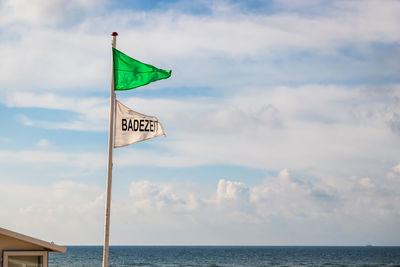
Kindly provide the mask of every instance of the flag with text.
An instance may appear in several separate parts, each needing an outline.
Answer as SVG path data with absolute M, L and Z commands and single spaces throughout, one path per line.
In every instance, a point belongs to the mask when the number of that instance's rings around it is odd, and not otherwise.
M 148 116 L 134 111 L 130 109 L 117 100 L 116 101 L 115 130 L 114 141 L 114 147 L 116 148 L 125 146 L 139 142 L 159 136 L 164 135 L 164 131 L 162 126 L 156 117 L 152 116 Z

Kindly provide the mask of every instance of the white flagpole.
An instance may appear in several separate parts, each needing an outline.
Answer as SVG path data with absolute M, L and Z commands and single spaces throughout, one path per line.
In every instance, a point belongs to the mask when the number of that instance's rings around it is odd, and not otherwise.
M 107 186 L 105 216 L 104 241 L 103 254 L 103 258 L 102 267 L 108 267 L 109 245 L 110 220 L 110 209 L 111 199 L 112 177 L 112 169 L 113 165 L 112 161 L 113 153 L 114 126 L 115 110 L 115 100 L 114 81 L 114 77 L 113 62 L 112 60 L 111 73 L 111 86 L 110 95 L 111 93 L 110 102 L 110 107 L 109 130 L 108 155 L 108 161 L 107 172 L 108 170 L 107 179 Z M 118 36 L 118 32 L 114 32 L 110 35 L 112 35 L 112 47 L 116 49 L 116 37 Z

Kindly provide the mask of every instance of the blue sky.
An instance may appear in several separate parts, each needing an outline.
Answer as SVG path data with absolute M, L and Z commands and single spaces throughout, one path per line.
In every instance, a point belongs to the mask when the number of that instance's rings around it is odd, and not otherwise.
M 399 1 L 327 1 L 315 0 L 293 1 L 94 1 L 90 0 L 24 1 L 2 0 L 0 4 L 0 117 L 2 124 L 0 135 L 0 193 L 1 209 L 0 226 L 60 244 L 102 244 L 103 236 L 111 50 L 111 32 L 118 31 L 117 48 L 142 62 L 173 71 L 172 77 L 131 91 L 117 92 L 117 98 L 133 110 L 158 117 L 163 124 L 167 137 L 160 137 L 114 151 L 114 169 L 111 230 L 111 244 L 118 245 L 363 245 L 399 245 L 400 204 L 400 107 L 400 76 Z

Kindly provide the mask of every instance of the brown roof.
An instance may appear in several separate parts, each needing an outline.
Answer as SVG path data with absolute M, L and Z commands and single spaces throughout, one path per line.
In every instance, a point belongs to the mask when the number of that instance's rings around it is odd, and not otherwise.
M 52 242 L 48 242 L 31 237 L 15 232 L 5 229 L 0 227 L 0 235 L 4 235 L 13 238 L 26 242 L 39 246 L 40 246 L 50 251 L 50 252 L 65 253 L 67 249 L 65 247 L 57 245 Z

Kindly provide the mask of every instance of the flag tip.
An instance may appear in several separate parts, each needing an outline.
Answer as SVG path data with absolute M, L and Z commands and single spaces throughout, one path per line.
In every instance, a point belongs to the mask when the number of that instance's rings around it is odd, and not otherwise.
M 110 35 L 114 36 L 118 36 L 118 33 L 116 32 L 112 32 L 112 34 Z

